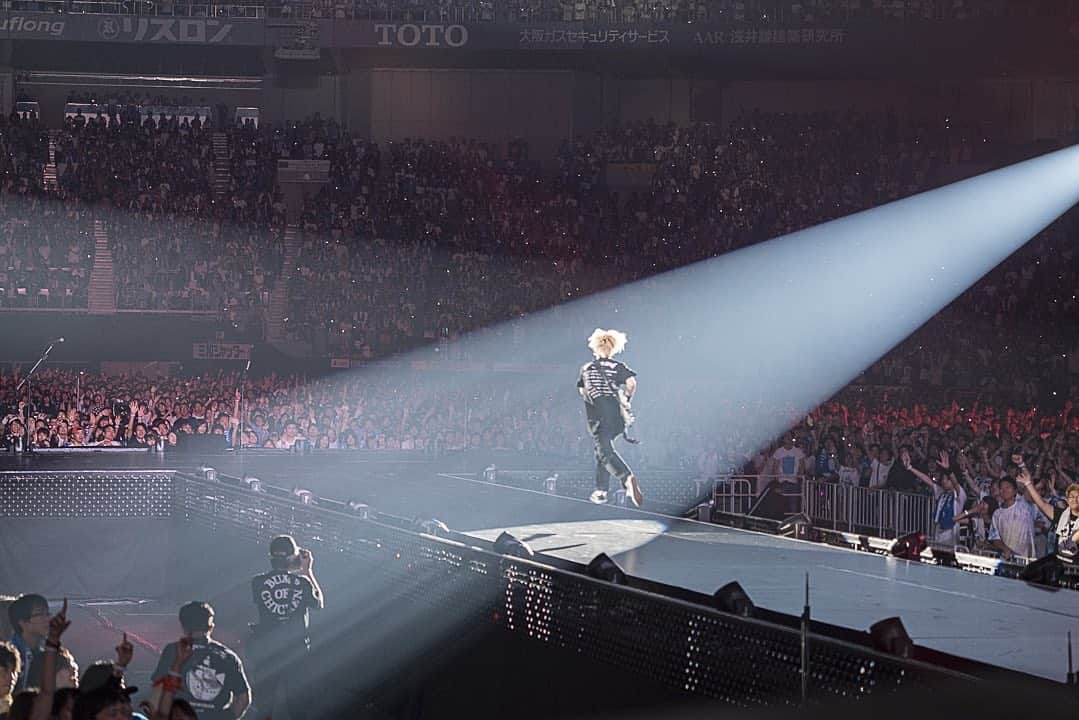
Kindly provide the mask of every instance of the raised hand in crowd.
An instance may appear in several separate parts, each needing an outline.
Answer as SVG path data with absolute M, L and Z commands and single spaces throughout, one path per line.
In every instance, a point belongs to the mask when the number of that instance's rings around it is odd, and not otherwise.
M 54 694 L 56 689 L 57 659 L 62 647 L 61 642 L 63 634 L 71 626 L 71 621 L 67 619 L 68 601 L 65 597 L 61 610 L 50 618 L 49 625 L 45 641 L 45 650 L 42 670 L 41 685 L 32 705 L 30 720 L 48 720 L 51 714 Z
M 121 669 L 126 669 L 133 657 L 134 649 L 133 645 L 128 639 L 126 632 L 124 632 L 120 644 L 115 649 L 117 658 L 116 663 Z
M 169 720 L 172 713 L 172 708 L 176 693 L 182 686 L 182 669 L 184 665 L 193 655 L 193 640 L 185 634 L 177 641 L 175 657 L 172 662 L 167 676 L 159 681 L 161 688 L 160 697 L 157 708 L 153 710 L 152 720 Z

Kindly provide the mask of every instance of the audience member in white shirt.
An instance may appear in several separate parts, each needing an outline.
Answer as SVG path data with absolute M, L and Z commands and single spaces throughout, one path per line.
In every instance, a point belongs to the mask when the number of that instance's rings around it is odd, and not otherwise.
M 988 533 L 992 523 L 993 516 L 998 506 L 997 500 L 990 496 L 986 496 L 979 499 L 971 508 L 957 517 L 957 521 L 969 524 L 968 538 L 968 548 L 973 549 L 985 549 L 988 544 Z
M 882 447 L 879 452 L 879 459 L 872 459 L 871 464 L 869 482 L 868 488 L 875 489 L 883 488 L 887 481 L 889 473 L 895 462 L 890 449 Z
M 1029 558 L 1035 557 L 1034 537 L 1034 523 L 1040 511 L 1037 507 L 1019 495 L 1019 484 L 1028 492 L 1033 492 L 1030 473 L 1019 457 L 1016 463 L 1019 467 L 1018 481 L 1006 475 L 1000 479 L 1000 506 L 994 515 L 988 537 L 991 547 L 1001 552 L 1006 560 L 1017 556 Z
M 933 543 L 953 547 L 958 544 L 958 526 L 956 519 L 962 512 L 966 502 L 966 494 L 954 472 L 950 469 L 950 459 L 946 450 L 940 453 L 939 466 L 942 471 L 939 483 L 934 482 L 929 476 L 913 466 L 908 452 L 904 449 L 901 453 L 902 464 L 921 481 L 931 488 L 935 498 L 934 521 L 935 532 Z

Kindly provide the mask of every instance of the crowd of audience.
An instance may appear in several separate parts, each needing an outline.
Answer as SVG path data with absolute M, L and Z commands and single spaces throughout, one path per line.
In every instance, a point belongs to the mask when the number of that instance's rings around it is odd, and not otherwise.
M 565 412 L 555 412 L 553 400 L 523 409 L 505 399 L 505 387 L 482 392 L 442 387 L 442 380 L 409 377 L 398 384 L 373 384 L 358 380 L 342 383 L 332 378 L 308 381 L 300 377 L 267 376 L 242 383 L 235 373 L 187 379 L 151 379 L 99 376 L 52 369 L 36 374 L 33 386 L 32 443 L 40 447 L 121 446 L 157 447 L 159 438 L 167 448 L 182 444 L 188 434 L 222 434 L 228 444 L 239 444 L 240 423 L 239 386 L 244 386 L 244 446 L 292 449 L 299 439 L 318 449 L 391 449 L 445 451 L 479 448 L 571 453 L 583 446 L 578 427 Z M 15 391 L 19 380 L 13 375 L 0 375 L 0 409 L 5 447 L 15 447 L 24 435 L 25 399 Z
M 87 210 L 76 199 L 65 194 L 45 195 L 43 171 L 48 158 L 48 138 L 45 128 L 34 118 L 21 118 L 15 113 L 0 119 L 0 169 L 4 172 L 0 185 L 0 307 L 85 307 L 93 247 Z
M 141 447 L 149 451 L 179 449 L 195 435 L 220 435 L 220 445 L 288 450 L 409 450 L 431 453 L 473 450 L 541 453 L 585 464 L 591 448 L 575 399 L 550 395 L 520 403 L 511 377 L 502 382 L 446 383 L 441 374 L 407 373 L 393 380 L 356 376 L 242 378 L 234 372 L 183 379 L 85 375 L 49 368 L 34 378 L 30 441 L 36 447 Z M 796 417 L 791 409 L 767 401 L 737 411 L 700 395 L 691 382 L 666 381 L 652 390 L 663 397 L 648 419 L 648 444 L 626 450 L 639 470 L 681 468 L 686 475 L 707 478 L 731 473 L 755 476 L 758 492 L 775 480 L 800 485 L 807 479 L 841 483 L 848 486 L 933 495 L 955 491 L 953 516 L 1005 502 L 1009 481 L 1015 491 L 1019 469 L 1012 456 L 1025 457 L 1034 491 L 1049 504 L 1063 503 L 1079 475 L 1079 417 L 1070 398 L 1052 409 L 971 401 L 930 404 L 852 386 L 805 417 Z M 0 374 L 0 415 L 4 446 L 15 450 L 25 444 L 27 408 L 14 376 Z M 973 527 L 961 540 L 989 549 L 1042 555 L 1050 545 L 1050 517 L 1033 517 L 1030 547 L 995 547 L 986 526 Z M 780 418 L 793 427 L 776 443 L 762 447 L 753 418 Z M 729 418 L 720 428 L 702 428 L 699 419 L 709 415 Z
M 289 275 L 287 337 L 311 342 L 317 355 L 329 352 L 369 358 L 459 334 L 933 187 L 948 166 L 986 167 L 1004 153 L 974 125 L 951 119 L 932 125 L 909 123 L 887 113 L 792 115 L 754 113 L 724 127 L 643 123 L 611 128 L 564 143 L 554 170 L 529 160 L 526 143 L 514 140 L 507 149 L 465 139 L 436 142 L 413 139 L 379 146 L 317 116 L 282 128 L 244 124 L 226 128 L 229 175 L 226 196 L 215 200 L 211 183 L 214 160 L 210 129 L 199 119 L 152 118 L 110 123 L 80 116 L 69 118 L 55 139 L 57 189 L 44 193 L 40 176 L 49 141 L 37 122 L 10 117 L 3 131 L 9 175 L 0 203 L 7 220 L 0 231 L 0 256 L 7 256 L 5 304 L 84 305 L 92 251 L 93 218 L 104 218 L 112 247 L 119 308 L 220 310 L 266 306 L 275 277 Z M 1068 316 L 1076 276 L 1069 260 L 1059 271 L 1039 260 L 1059 251 L 1069 257 L 1068 227 L 1046 235 L 962 299 L 952 316 L 979 337 L 992 338 L 1007 317 Z M 332 181 L 304 204 L 296 266 L 282 269 L 285 204 L 274 177 L 277 159 L 329 159 Z M 646 163 L 653 169 L 647 187 L 618 188 L 606 177 L 612 163 Z M 41 207 L 55 225 L 46 245 L 31 247 L 22 216 Z M 915 372 L 939 365 L 961 385 L 979 382 L 939 353 L 930 358 L 923 342 Z M 1059 337 L 1045 337 L 1043 362 L 1058 366 Z M 1011 362 L 983 356 L 983 365 L 998 368 Z M 977 339 L 971 349 L 993 348 L 992 341 Z
M 957 402 L 936 409 L 918 403 L 907 406 L 848 404 L 836 400 L 817 409 L 785 435 L 780 443 L 760 449 L 735 469 L 746 474 L 799 484 L 806 479 L 838 483 L 845 486 L 928 495 L 937 503 L 931 540 L 948 545 L 966 544 L 975 549 L 1000 552 L 1004 556 L 1040 557 L 1057 549 L 1058 541 L 1079 540 L 1079 523 L 1070 529 L 1066 538 L 1057 538 L 1054 531 L 1059 515 L 1042 510 L 1040 501 L 1062 510 L 1073 500 L 1079 513 L 1079 423 L 1070 400 L 1059 413 L 1039 413 L 1036 409 L 994 408 L 976 402 L 965 408 Z M 1016 502 L 1029 513 L 1029 534 L 1011 534 L 1004 540 L 994 534 L 991 520 L 997 508 L 1010 508 Z M 706 475 L 721 471 L 721 456 L 715 445 L 698 455 L 698 471 Z
M 960 163 L 969 168 L 988 167 L 1001 152 L 974 127 L 950 120 L 935 127 L 905 124 L 888 115 L 751 115 L 723 129 L 710 126 L 680 127 L 647 123 L 607 130 L 565 144 L 554 173 L 530 163 L 520 145 L 504 155 L 488 145 L 462 140 L 439 142 L 408 140 L 380 148 L 353 137 L 331 122 L 316 121 L 302 125 L 305 142 L 292 144 L 297 155 L 330 158 L 334 183 L 306 202 L 301 224 L 303 239 L 289 286 L 289 337 L 312 341 L 317 352 L 369 357 L 446 338 L 691 262 L 903 197 L 939 184 L 943 169 Z M 878 380 L 910 384 L 908 365 L 917 384 L 932 366 L 935 385 L 946 373 L 959 387 L 977 388 L 984 378 L 977 370 L 993 366 L 996 384 L 1013 391 L 1017 357 L 1002 356 L 1008 318 L 1066 317 L 1073 308 L 1076 273 L 1070 248 L 1074 219 L 1068 219 L 1025 249 L 938 319 L 938 328 L 953 323 L 963 327 L 948 358 L 943 348 L 930 359 L 925 342 L 913 343 L 916 357 L 895 374 L 894 361 L 877 369 Z M 1069 340 L 1061 325 L 1040 323 L 1050 334 L 1033 339 L 1040 349 L 1038 373 L 1024 381 L 1042 384 L 1060 371 Z M 648 188 L 618 189 L 605 184 L 604 169 L 617 162 L 648 162 L 656 167 Z M 962 349 L 980 356 L 979 369 L 958 361 Z M 1042 262 L 1052 254 L 1065 262 Z
M 331 183 L 305 201 L 298 225 L 298 247 L 288 286 L 288 336 L 313 342 L 316 350 L 376 359 L 427 342 L 448 348 L 464 333 L 931 188 L 956 164 L 972 171 L 1000 164 L 1007 149 L 989 141 L 975 124 L 952 118 L 927 126 L 884 113 L 746 115 L 728 126 L 643 123 L 614 127 L 564 143 L 553 169 L 529 160 L 527 144 L 517 139 L 504 148 L 465 139 L 374 144 L 319 116 L 281 128 L 247 124 L 226 128 L 230 184 L 223 200 L 214 196 L 212 129 L 200 119 L 123 117 L 116 123 L 76 115 L 55 135 L 56 189 L 46 190 L 41 181 L 49 140 L 36 120 L 11 117 L 0 127 L 7 173 L 1 199 L 0 256 L 8 259 L 4 280 L 78 302 L 85 296 L 94 218 L 103 219 L 111 240 L 120 308 L 217 310 L 267 305 L 273 281 L 282 270 L 285 204 L 273 177 L 277 159 L 329 159 Z M 493 448 L 573 454 L 588 450 L 578 419 L 558 403 L 526 408 L 499 400 L 501 389 L 456 394 L 432 381 L 375 387 L 274 377 L 247 381 L 243 433 L 234 395 L 239 378 L 223 375 L 191 381 L 88 378 L 85 394 L 75 398 L 73 375 L 48 370 L 35 385 L 32 445 L 181 445 L 186 434 L 220 434 L 232 445 L 291 448 L 300 440 L 315 447 L 438 450 Z M 923 402 L 946 411 L 951 402 L 1022 413 L 1076 398 L 1076 217 L 1070 214 L 1020 251 L 866 372 L 859 384 L 892 388 L 892 404 L 844 397 L 844 411 L 873 413 Z M 681 426 L 673 413 L 651 462 L 689 465 L 717 441 Z M 12 376 L 1 376 L 7 444 L 24 431 Z M 644 163 L 651 169 L 646 184 L 619 188 L 607 175 L 617 163 Z M 746 466 L 748 447 L 725 437 L 723 465 Z M 994 416 L 967 421 L 998 437 L 1035 432 L 993 428 Z M 829 441 L 818 432 L 805 449 L 813 458 Z M 862 420 L 838 428 L 840 439 L 857 437 Z M 1068 473 L 1075 461 L 1060 458 L 1056 469 Z M 889 431 L 905 425 L 899 416 L 883 424 Z M 1060 447 L 1071 453 L 1075 440 L 1067 434 Z
M 164 648 L 151 678 L 154 686 L 135 707 L 133 697 L 139 688 L 127 684 L 127 673 L 136 651 L 125 632 L 115 650 L 115 660 L 102 658 L 86 665 L 80 676 L 80 664 L 62 640 L 71 623 L 67 599 L 54 615 L 45 596 L 29 593 L 16 596 L 0 596 L 0 630 L 4 639 L 0 641 L 0 718 L 7 720 L 107 720 L 137 717 L 147 720 L 217 720 L 242 717 L 250 706 L 253 694 L 241 659 L 231 649 L 213 638 L 214 610 L 207 602 L 189 602 L 179 609 L 182 637 Z M 264 703 L 261 717 L 270 717 L 273 699 Z

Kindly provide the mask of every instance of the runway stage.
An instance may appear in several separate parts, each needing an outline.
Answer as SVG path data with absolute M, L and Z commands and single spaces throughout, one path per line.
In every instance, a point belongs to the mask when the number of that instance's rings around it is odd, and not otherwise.
M 230 475 L 257 475 L 265 482 L 286 487 L 303 486 L 318 495 L 359 500 L 380 511 L 402 516 L 438 518 L 455 530 L 490 540 L 506 530 L 539 551 L 585 563 L 602 551 L 610 555 L 630 574 L 709 593 L 732 580 L 739 581 L 756 605 L 791 614 L 802 613 L 804 573 L 810 576 L 812 614 L 816 620 L 863 630 L 882 618 L 899 615 L 915 642 L 937 650 L 1061 681 L 1066 673 L 1066 632 L 1079 638 L 1079 594 L 1069 590 L 1044 590 L 1021 582 L 729 528 L 614 506 L 596 506 L 583 501 L 488 483 L 463 476 L 483 466 L 473 458 L 404 460 L 375 454 L 339 453 L 309 456 L 251 453 L 244 458 L 217 456 L 193 460 L 174 455 L 37 457 L 29 466 L 9 455 L 0 460 L 0 469 L 108 469 L 142 467 L 189 469 L 204 463 Z M 641 478 L 647 496 L 647 474 Z

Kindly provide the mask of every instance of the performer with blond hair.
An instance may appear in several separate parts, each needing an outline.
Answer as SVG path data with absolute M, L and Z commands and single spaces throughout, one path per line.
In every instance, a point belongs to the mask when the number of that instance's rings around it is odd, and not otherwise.
M 606 330 L 597 328 L 587 340 L 595 360 L 582 366 L 577 382 L 578 389 L 585 401 L 587 425 L 593 440 L 596 459 L 595 487 L 590 500 L 596 504 L 606 503 L 611 476 L 615 477 L 624 487 L 630 500 L 637 506 L 641 505 L 643 497 L 636 477 L 613 446 L 614 439 L 621 435 L 625 437 L 626 427 L 633 421 L 627 405 L 637 389 L 636 373 L 623 363 L 612 358 L 624 349 L 627 339 L 625 334 L 616 330 Z

